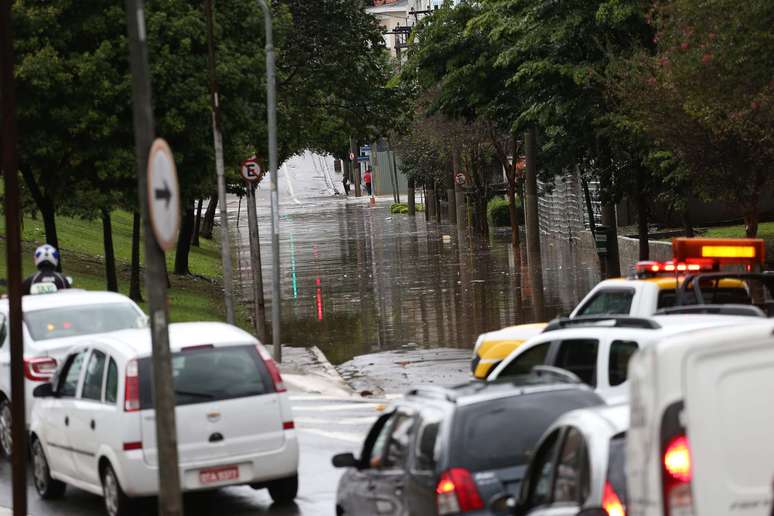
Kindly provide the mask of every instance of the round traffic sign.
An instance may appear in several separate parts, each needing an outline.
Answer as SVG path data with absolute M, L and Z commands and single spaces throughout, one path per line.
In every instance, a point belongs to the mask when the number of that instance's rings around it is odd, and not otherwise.
M 466 182 L 466 177 L 464 173 L 460 172 L 458 172 L 455 176 L 455 180 L 458 185 L 464 185 Z
M 257 183 L 261 181 L 264 175 L 259 164 L 258 164 L 256 156 L 252 156 L 246 160 L 241 165 L 241 174 L 244 180 L 250 183 Z
M 163 251 L 168 251 L 174 248 L 176 244 L 180 223 L 180 195 L 178 179 L 174 159 L 170 148 L 165 140 L 159 138 L 154 141 L 149 154 L 147 173 L 147 186 L 148 212 L 152 229 L 157 242 Z
M 354 161 L 356 158 L 354 152 L 350 152 L 349 157 L 350 161 Z

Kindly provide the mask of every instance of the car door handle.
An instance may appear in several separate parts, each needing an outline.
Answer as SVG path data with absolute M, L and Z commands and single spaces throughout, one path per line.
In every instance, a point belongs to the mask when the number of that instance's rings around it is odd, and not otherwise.
M 91 420 L 90 424 L 90 428 L 93 430 L 95 430 L 95 420 Z
M 64 422 L 65 426 L 69 426 L 69 418 L 70 417 L 66 416 Z

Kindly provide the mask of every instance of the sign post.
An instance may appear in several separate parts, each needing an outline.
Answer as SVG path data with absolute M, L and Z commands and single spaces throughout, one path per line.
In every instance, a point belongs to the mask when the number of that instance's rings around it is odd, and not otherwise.
M 172 382 L 172 367 L 169 347 L 167 282 L 165 256 L 162 246 L 168 246 L 176 237 L 179 224 L 179 191 L 174 163 L 168 146 L 162 141 L 154 141 L 154 125 L 143 0 L 126 0 L 127 23 L 129 39 L 129 56 L 132 88 L 133 118 L 139 201 L 144 222 L 146 285 L 148 295 L 153 353 L 153 391 L 156 422 L 159 492 L 158 511 L 161 516 L 183 516 L 183 510 L 178 462 L 174 388 Z
M 255 326 L 257 337 L 262 343 L 266 342 L 266 330 L 265 301 L 262 277 L 262 265 L 256 207 L 255 188 L 265 175 L 257 161 L 256 156 L 253 156 L 241 164 L 241 175 L 246 180 L 247 196 L 248 224 L 250 245 L 251 267 L 253 279 L 253 293 Z
M 13 516 L 27 516 L 27 487 L 26 466 L 27 462 L 23 360 L 22 295 L 21 239 L 19 219 L 20 213 L 18 174 L 15 81 L 14 74 L 14 48 L 11 29 L 11 2 L 3 2 L 0 6 L 0 102 L 0 120 L 2 124 L 2 153 L 0 157 L 0 169 L 3 173 L 5 192 L 5 209 L 7 248 L 7 270 L 9 306 L 9 325 L 11 364 L 10 372 L 11 380 L 12 410 L 11 435 L 13 444 L 11 462 Z

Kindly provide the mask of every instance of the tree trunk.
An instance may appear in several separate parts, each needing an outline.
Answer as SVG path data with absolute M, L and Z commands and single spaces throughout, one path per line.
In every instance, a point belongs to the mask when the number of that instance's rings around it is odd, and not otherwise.
M 648 227 L 649 205 L 649 200 L 647 194 L 644 190 L 640 176 L 645 172 L 639 171 L 638 174 L 636 200 L 637 204 L 638 222 L 639 252 L 639 260 L 649 260 L 649 246 Z
M 199 199 L 197 205 L 196 211 L 196 215 L 192 240 L 192 245 L 196 247 L 200 247 L 200 236 L 202 213 L 203 199 Z
M 415 182 L 413 178 L 408 178 L 408 198 L 407 202 L 408 208 L 408 216 L 415 216 L 416 212 L 415 186 Z
M 434 208 L 436 221 L 439 225 L 442 222 L 441 217 L 441 210 L 440 206 L 441 200 L 439 194 L 441 190 L 438 188 L 438 184 L 439 183 L 435 182 L 433 188 L 433 196 L 435 203 L 435 210 Z
M 425 209 L 426 219 L 429 221 L 434 218 L 435 214 L 435 207 L 434 190 L 429 190 L 425 186 Z
M 104 208 L 101 210 L 103 233 L 103 240 L 105 263 L 106 285 L 106 290 L 114 292 L 118 292 L 118 284 L 115 258 L 110 210 Z
M 174 274 L 179 275 L 190 275 L 189 262 L 189 256 L 194 225 L 194 209 L 192 203 L 187 203 L 183 215 L 176 251 L 174 267 Z
M 213 238 L 213 230 L 215 218 L 215 213 L 218 203 L 218 193 L 216 189 L 210 197 L 206 211 L 201 225 L 200 234 L 201 238 L 212 240 Z
M 54 247 L 60 251 L 60 259 L 57 267 L 57 271 L 62 272 L 62 253 L 59 247 L 58 236 L 57 232 L 55 210 L 52 204 L 48 199 L 44 199 L 43 205 L 40 207 L 45 229 L 46 243 Z
M 602 222 L 607 228 L 606 243 L 607 241 L 607 255 L 606 260 L 607 264 L 606 271 L 608 278 L 613 278 L 620 277 L 621 273 L 620 265 L 617 228 L 617 220 L 614 203 L 604 204 L 602 210 Z
M 759 222 L 759 195 L 754 194 L 748 203 L 744 216 L 744 220 L 746 235 L 747 238 L 753 238 L 757 237 Z
M 527 159 L 526 190 L 525 202 L 526 206 L 526 218 L 528 261 L 528 272 L 531 290 L 534 319 L 539 322 L 545 320 L 545 309 L 542 272 L 543 272 L 540 244 L 538 209 L 537 180 L 537 166 L 536 162 L 537 154 L 536 130 L 534 128 L 527 131 L 525 138 L 526 155 Z
M 132 240 L 131 251 L 131 261 L 130 284 L 129 297 L 136 302 L 142 302 L 141 286 L 140 279 L 140 232 L 141 218 L 139 212 L 133 212 L 133 219 Z
M 508 177 L 508 185 L 507 192 L 509 207 L 509 214 L 511 227 L 512 239 L 511 243 L 514 250 L 517 263 L 520 263 L 520 240 L 518 218 L 517 209 L 515 205 L 516 203 L 515 188 L 515 178 Z
M 489 228 L 486 211 L 486 196 L 480 191 L 476 191 L 474 197 L 474 221 L 475 229 L 480 236 L 488 237 L 489 233 Z
M 686 203 L 685 208 L 682 213 L 683 224 L 685 232 L 685 236 L 689 238 L 693 238 L 695 236 L 695 232 L 690 214 L 690 211 Z

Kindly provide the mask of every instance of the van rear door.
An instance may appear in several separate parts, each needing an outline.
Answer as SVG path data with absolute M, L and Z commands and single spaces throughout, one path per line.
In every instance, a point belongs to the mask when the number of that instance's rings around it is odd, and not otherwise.
M 173 354 L 172 362 L 176 397 L 176 419 L 179 460 L 182 465 L 215 459 L 273 451 L 283 447 L 285 442 L 279 395 L 275 391 L 271 377 L 254 344 L 236 346 L 194 346 Z M 150 357 L 139 360 L 141 418 L 144 459 L 150 465 L 157 465 L 157 452 L 155 418 L 152 395 L 152 366 Z
M 772 394 L 774 390 L 774 340 L 771 336 L 771 327 L 767 324 L 759 331 L 755 328 L 743 332 L 736 328 L 727 335 L 736 337 L 716 346 L 699 346 L 685 357 L 684 365 L 686 424 L 692 459 L 692 488 L 695 514 L 718 514 L 767 516 L 771 514 L 772 492 L 774 477 L 774 412 L 772 408 Z

